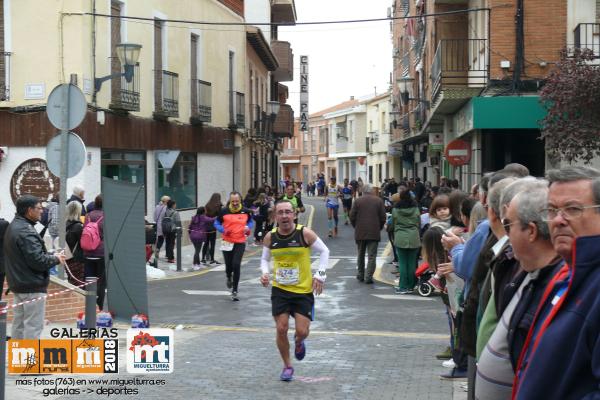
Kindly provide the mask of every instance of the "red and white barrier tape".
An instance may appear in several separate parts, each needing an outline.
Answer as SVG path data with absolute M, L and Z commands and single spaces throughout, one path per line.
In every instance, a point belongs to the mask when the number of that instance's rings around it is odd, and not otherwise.
M 0 309 L 0 314 L 7 313 L 10 309 L 15 308 L 19 306 L 35 302 L 44 299 L 56 296 L 74 290 L 73 288 L 69 288 L 56 292 L 50 293 L 40 297 L 28 300 L 14 304 L 9 305 L 4 308 Z M 95 280 L 90 282 L 82 282 L 82 284 L 74 286 L 76 288 L 82 288 L 88 285 L 96 282 Z M 71 276 L 79 282 L 81 282 L 73 276 L 70 270 L 69 271 L 67 266 L 66 268 Z

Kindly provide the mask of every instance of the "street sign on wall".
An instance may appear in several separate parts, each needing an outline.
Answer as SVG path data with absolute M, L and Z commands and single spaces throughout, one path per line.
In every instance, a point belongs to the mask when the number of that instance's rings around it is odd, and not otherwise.
M 309 113 L 308 109 L 309 93 L 308 68 L 308 56 L 300 56 L 300 131 L 304 132 L 308 132 Z
M 460 166 L 465 165 L 469 163 L 471 159 L 471 146 L 468 142 L 458 139 L 456 139 L 449 143 L 446 147 L 444 154 L 449 164 L 456 166 Z

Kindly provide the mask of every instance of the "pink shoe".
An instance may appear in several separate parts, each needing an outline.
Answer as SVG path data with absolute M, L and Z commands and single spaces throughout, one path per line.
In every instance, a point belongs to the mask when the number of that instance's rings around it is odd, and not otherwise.
M 427 282 L 431 285 L 437 290 L 443 292 L 445 288 L 440 279 L 435 276 L 435 275 Z

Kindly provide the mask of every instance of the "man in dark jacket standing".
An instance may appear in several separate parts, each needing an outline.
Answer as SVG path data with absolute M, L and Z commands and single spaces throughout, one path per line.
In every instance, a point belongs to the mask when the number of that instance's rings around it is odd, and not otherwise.
M 368 284 L 373 283 L 373 275 L 375 271 L 376 264 L 375 263 L 378 244 L 381 238 L 380 232 L 384 225 L 386 220 L 385 206 L 381 198 L 373 195 L 373 187 L 369 184 L 365 184 L 362 189 L 363 195 L 355 200 L 350 213 L 350 220 L 352 225 L 355 229 L 355 239 L 358 249 L 358 257 L 357 262 L 358 270 L 357 279 Z M 368 252 L 368 260 L 367 269 L 365 272 L 365 253 Z
M 18 304 L 32 300 L 40 299 L 15 307 L 12 329 L 12 339 L 38 339 L 43 331 L 47 287 L 49 283 L 49 269 L 58 264 L 64 264 L 65 258 L 63 253 L 52 255 L 48 254 L 43 240 L 33 226 L 39 221 L 43 209 L 39 199 L 30 195 L 24 195 L 17 200 L 16 205 L 17 214 L 8 227 L 5 235 L 3 248 L 4 252 L 6 273 L 9 288 L 14 293 L 14 303 Z
M 9 224 L 4 218 L 0 218 L 0 300 L 2 299 L 4 282 L 5 280 L 4 252 L 3 250 L 4 236 Z

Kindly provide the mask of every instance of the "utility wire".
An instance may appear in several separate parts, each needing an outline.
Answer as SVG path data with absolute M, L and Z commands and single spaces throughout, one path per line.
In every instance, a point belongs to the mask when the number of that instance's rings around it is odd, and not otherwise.
M 241 26 L 273 26 L 271 27 L 288 26 L 315 25 L 342 24 L 359 23 L 415 19 L 419 18 L 459 14 L 483 11 L 491 11 L 491 8 L 472 8 L 468 9 L 458 10 L 416 15 L 411 15 L 396 17 L 392 17 L 365 19 L 326 21 L 298 22 L 292 23 L 272 23 L 230 22 L 215 22 L 172 19 L 160 19 L 161 22 L 178 23 L 183 23 L 197 25 Z M 144 21 L 155 21 L 155 18 L 116 15 L 97 13 L 87 13 L 69 13 L 66 15 L 80 15 L 122 19 Z

